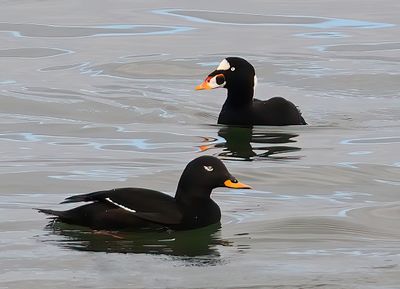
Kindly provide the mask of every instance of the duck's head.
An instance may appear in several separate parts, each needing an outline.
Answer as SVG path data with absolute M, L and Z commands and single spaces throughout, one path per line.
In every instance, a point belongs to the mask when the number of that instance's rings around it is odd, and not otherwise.
M 203 82 L 201 85 L 196 86 L 196 90 L 212 89 L 221 87 L 229 89 L 246 90 L 250 89 L 254 89 L 257 83 L 257 78 L 255 74 L 255 69 L 249 62 L 242 58 L 236 57 L 228 57 L 223 59 L 217 68 L 217 69 L 210 73 Z
M 252 187 L 240 182 L 231 174 L 229 172 L 221 160 L 212 156 L 201 156 L 189 162 L 182 174 L 179 182 L 178 189 L 184 190 L 186 195 L 192 192 L 197 195 L 199 193 L 205 194 L 204 197 L 208 197 L 212 189 L 219 187 L 225 187 L 237 189 L 248 189 Z

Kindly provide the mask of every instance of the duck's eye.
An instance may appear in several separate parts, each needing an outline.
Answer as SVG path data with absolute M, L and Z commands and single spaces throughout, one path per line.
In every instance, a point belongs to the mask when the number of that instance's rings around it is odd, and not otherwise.
M 217 75 L 216 78 L 216 83 L 219 85 L 221 85 L 225 82 L 225 78 L 223 74 L 219 74 L 221 75 Z
M 235 67 L 231 67 L 230 69 L 231 71 L 235 71 Z
M 215 169 L 211 166 L 204 166 L 204 169 L 209 172 L 213 171 Z

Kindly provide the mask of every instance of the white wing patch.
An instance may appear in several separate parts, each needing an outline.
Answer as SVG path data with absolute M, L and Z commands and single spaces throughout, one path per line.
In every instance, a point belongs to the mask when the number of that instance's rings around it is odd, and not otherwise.
M 109 198 L 105 198 L 105 200 L 125 210 L 132 213 L 136 213 L 136 211 L 127 207 L 122 205 L 115 202 Z
M 223 59 L 217 68 L 217 70 L 228 70 L 230 69 L 230 65 L 228 61 L 225 59 Z
M 258 76 L 254 75 L 254 84 L 253 89 L 255 89 L 257 85 L 258 81 L 257 77 Z

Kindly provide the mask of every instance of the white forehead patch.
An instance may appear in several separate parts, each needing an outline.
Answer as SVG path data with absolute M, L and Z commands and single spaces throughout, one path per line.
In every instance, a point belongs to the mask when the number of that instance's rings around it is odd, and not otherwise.
M 217 70 L 228 70 L 230 69 L 230 65 L 228 61 L 225 59 L 223 59 L 217 68 Z

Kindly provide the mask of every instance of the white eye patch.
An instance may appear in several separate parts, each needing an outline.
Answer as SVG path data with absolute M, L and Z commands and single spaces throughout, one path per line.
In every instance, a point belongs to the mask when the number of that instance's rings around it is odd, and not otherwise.
M 231 71 L 235 71 L 235 67 L 231 67 L 230 69 Z
M 215 169 L 211 166 L 204 166 L 204 169 L 209 172 L 213 171 Z
M 209 86 L 212 88 L 223 87 L 225 85 L 225 81 L 222 83 L 218 84 L 217 81 L 217 77 L 219 76 L 216 76 L 212 77 L 209 81 Z
M 225 59 L 223 59 L 217 68 L 217 70 L 228 70 L 230 69 L 230 65 L 228 61 Z

